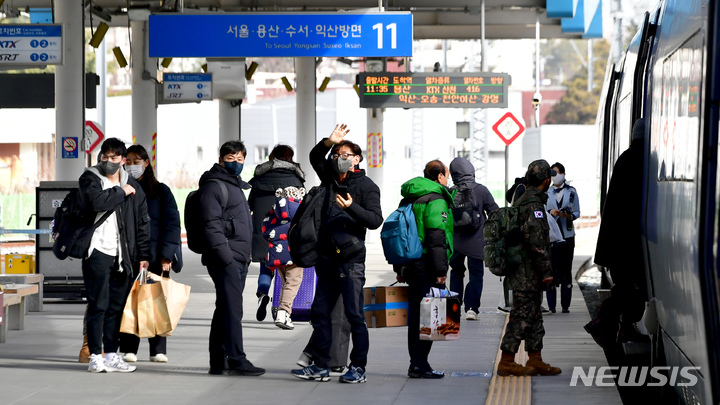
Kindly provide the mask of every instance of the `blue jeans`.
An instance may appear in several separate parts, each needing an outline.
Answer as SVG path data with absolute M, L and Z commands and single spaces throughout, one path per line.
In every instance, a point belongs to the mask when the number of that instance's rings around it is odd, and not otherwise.
M 269 292 L 273 277 L 274 272 L 266 267 L 265 262 L 260 262 L 260 272 L 259 274 L 257 291 L 256 295 L 260 296 L 262 294 L 269 295 Z
M 450 283 L 450 290 L 458 293 L 462 302 L 464 294 L 464 305 L 466 313 L 470 309 L 478 313 L 483 287 L 484 266 L 483 260 L 470 257 L 456 251 L 451 258 L 450 263 L 451 268 Z M 465 268 L 465 261 L 467 257 L 469 272 L 469 281 L 463 294 Z

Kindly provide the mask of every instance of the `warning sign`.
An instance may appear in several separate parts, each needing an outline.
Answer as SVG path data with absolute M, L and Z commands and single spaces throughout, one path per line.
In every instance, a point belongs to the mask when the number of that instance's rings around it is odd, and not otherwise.
M 78 158 L 78 137 L 62 137 L 62 159 L 74 158 Z
M 525 130 L 524 123 L 522 122 L 510 112 L 508 112 L 500 118 L 492 128 L 495 133 L 499 136 L 504 143 L 508 146 L 522 134 Z
M 382 141 L 382 137 L 381 133 L 368 133 L 368 166 L 370 168 L 378 168 L 382 167 L 382 156 L 383 152 Z

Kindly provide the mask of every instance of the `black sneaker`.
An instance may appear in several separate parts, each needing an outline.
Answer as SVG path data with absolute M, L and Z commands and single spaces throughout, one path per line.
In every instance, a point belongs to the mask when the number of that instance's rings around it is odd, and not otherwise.
M 413 378 L 435 379 L 439 379 L 444 378 L 444 372 L 436 371 L 431 368 L 426 369 L 418 367 L 410 367 L 408 370 L 408 377 Z
M 267 294 L 259 293 L 258 298 L 258 306 L 256 316 L 257 321 L 262 321 L 266 318 L 267 314 L 267 305 L 269 302 L 270 298 Z
M 348 370 L 348 368 L 344 366 L 341 366 L 337 367 L 330 367 L 329 370 L 329 375 L 332 377 L 339 377 L 345 374 Z
M 225 373 L 230 376 L 258 376 L 263 375 L 266 371 L 265 369 L 254 366 L 251 362 L 247 361 L 240 366 L 235 368 L 231 368 Z

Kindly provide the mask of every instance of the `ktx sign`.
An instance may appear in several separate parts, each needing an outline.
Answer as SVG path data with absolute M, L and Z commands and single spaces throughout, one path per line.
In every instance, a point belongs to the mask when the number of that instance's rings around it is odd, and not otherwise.
M 525 127 L 521 120 L 514 116 L 511 112 L 508 112 L 500 118 L 492 127 L 493 131 L 499 136 L 504 143 L 508 146 L 524 132 Z

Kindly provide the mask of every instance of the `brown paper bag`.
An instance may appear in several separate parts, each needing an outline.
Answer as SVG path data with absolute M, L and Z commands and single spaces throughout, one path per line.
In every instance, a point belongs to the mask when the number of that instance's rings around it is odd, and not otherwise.
M 135 279 L 131 290 L 126 301 L 126 304 L 124 308 L 120 326 L 120 332 L 137 335 L 138 331 L 137 311 L 138 307 L 137 300 L 137 294 L 140 281 Z
M 137 296 L 137 309 L 138 331 L 137 335 L 142 338 L 158 336 L 158 330 L 162 333 L 167 333 L 170 326 L 161 283 L 153 280 L 151 275 L 148 279 L 149 283 L 139 284 Z
M 164 296 L 169 324 L 167 325 L 163 323 L 162 327 L 168 331 L 161 331 L 159 327 L 156 327 L 159 336 L 170 336 L 175 329 L 189 300 L 191 287 L 175 281 L 170 278 L 161 277 L 160 280 Z

